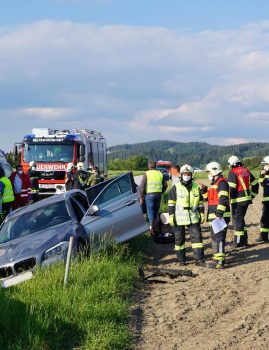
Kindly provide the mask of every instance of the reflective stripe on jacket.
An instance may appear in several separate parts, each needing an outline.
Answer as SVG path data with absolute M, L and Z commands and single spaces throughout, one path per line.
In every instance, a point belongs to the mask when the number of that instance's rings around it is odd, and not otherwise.
M 263 195 L 262 202 L 269 202 L 269 171 L 268 171 L 264 174 L 260 174 L 259 181 L 261 185 L 263 188 Z
M 200 219 L 200 214 L 199 209 L 203 208 L 203 203 L 201 199 L 200 190 L 199 186 L 194 182 L 192 182 L 192 186 L 189 191 L 184 185 L 179 182 L 174 185 L 176 189 L 175 217 L 177 225 L 188 225 L 192 224 L 199 223 Z M 172 201 L 171 200 L 169 204 L 170 206 Z
M 156 170 L 150 170 L 146 172 L 147 181 L 146 186 L 146 192 L 147 194 L 152 193 L 157 193 L 155 192 L 162 193 L 163 185 L 163 175 L 160 171 Z
M 250 171 L 242 166 L 237 166 L 230 171 L 228 177 L 228 181 L 230 189 L 230 198 L 231 204 L 235 203 L 245 205 L 252 203 L 252 199 L 257 195 L 258 191 L 258 183 L 254 176 L 250 172 Z
M 208 220 L 210 221 L 214 220 L 217 216 L 222 217 L 227 219 L 228 222 L 231 215 L 230 211 L 229 198 L 229 188 L 228 183 L 226 179 L 220 176 L 215 182 L 211 184 L 211 186 L 208 190 Z
M 2 198 L 2 202 L 4 203 L 8 203 L 13 202 L 15 198 L 14 199 L 14 194 L 12 186 L 10 180 L 6 177 L 2 177 L 0 180 L 4 185 L 5 186 L 4 191 Z

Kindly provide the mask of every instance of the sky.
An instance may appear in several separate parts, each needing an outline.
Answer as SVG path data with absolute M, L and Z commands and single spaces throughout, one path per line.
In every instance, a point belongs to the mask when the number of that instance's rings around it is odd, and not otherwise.
M 159 139 L 186 142 L 198 141 L 223 145 L 258 141 L 267 142 L 269 122 L 269 1 L 259 0 L 134 0 L 1 0 L 0 7 L 0 148 L 7 151 L 12 149 L 14 143 L 22 141 L 23 135 L 31 133 L 32 128 L 43 127 L 62 129 L 86 128 L 103 132 L 109 145 L 150 141 Z

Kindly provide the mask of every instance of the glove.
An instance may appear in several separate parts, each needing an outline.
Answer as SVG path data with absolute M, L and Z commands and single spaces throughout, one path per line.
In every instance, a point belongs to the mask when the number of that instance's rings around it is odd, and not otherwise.
M 208 187 L 202 184 L 201 183 L 201 187 L 200 191 L 202 195 L 206 194 L 208 190 Z
M 200 213 L 200 222 L 201 224 L 205 223 L 205 217 L 204 213 Z
M 169 215 L 169 222 L 170 226 L 174 227 L 175 226 L 174 215 Z

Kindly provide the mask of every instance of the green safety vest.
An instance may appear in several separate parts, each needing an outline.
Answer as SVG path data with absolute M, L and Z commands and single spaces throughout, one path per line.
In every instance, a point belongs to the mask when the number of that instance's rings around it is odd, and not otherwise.
M 13 202 L 15 198 L 14 199 L 14 194 L 12 186 L 10 180 L 6 177 L 2 177 L 0 180 L 5 186 L 4 191 L 2 198 L 2 203 L 6 203 Z
M 200 216 L 198 208 L 203 207 L 203 203 L 200 199 L 200 189 L 198 185 L 194 182 L 192 184 L 192 188 L 190 193 L 187 188 L 179 182 L 175 184 L 176 188 L 177 197 L 176 201 L 176 205 L 175 216 L 177 225 L 188 225 L 198 223 L 200 220 Z
M 157 192 L 162 193 L 163 185 L 163 175 L 160 171 L 156 170 L 150 170 L 146 172 L 147 181 L 146 186 L 146 192 L 147 194 L 151 193 L 155 193 Z

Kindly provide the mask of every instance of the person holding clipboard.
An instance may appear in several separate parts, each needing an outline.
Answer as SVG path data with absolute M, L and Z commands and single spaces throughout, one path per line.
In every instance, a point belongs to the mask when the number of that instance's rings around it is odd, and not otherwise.
M 216 269 L 220 269 L 224 268 L 225 260 L 225 242 L 228 224 L 230 220 L 231 212 L 230 214 L 229 191 L 229 187 L 227 179 L 223 177 L 221 165 L 216 162 L 212 162 L 206 165 L 206 170 L 208 173 L 208 177 L 211 183 L 209 188 L 202 186 L 201 192 L 204 199 L 208 201 L 208 220 L 210 224 L 211 230 L 212 243 L 213 263 L 208 266 Z

